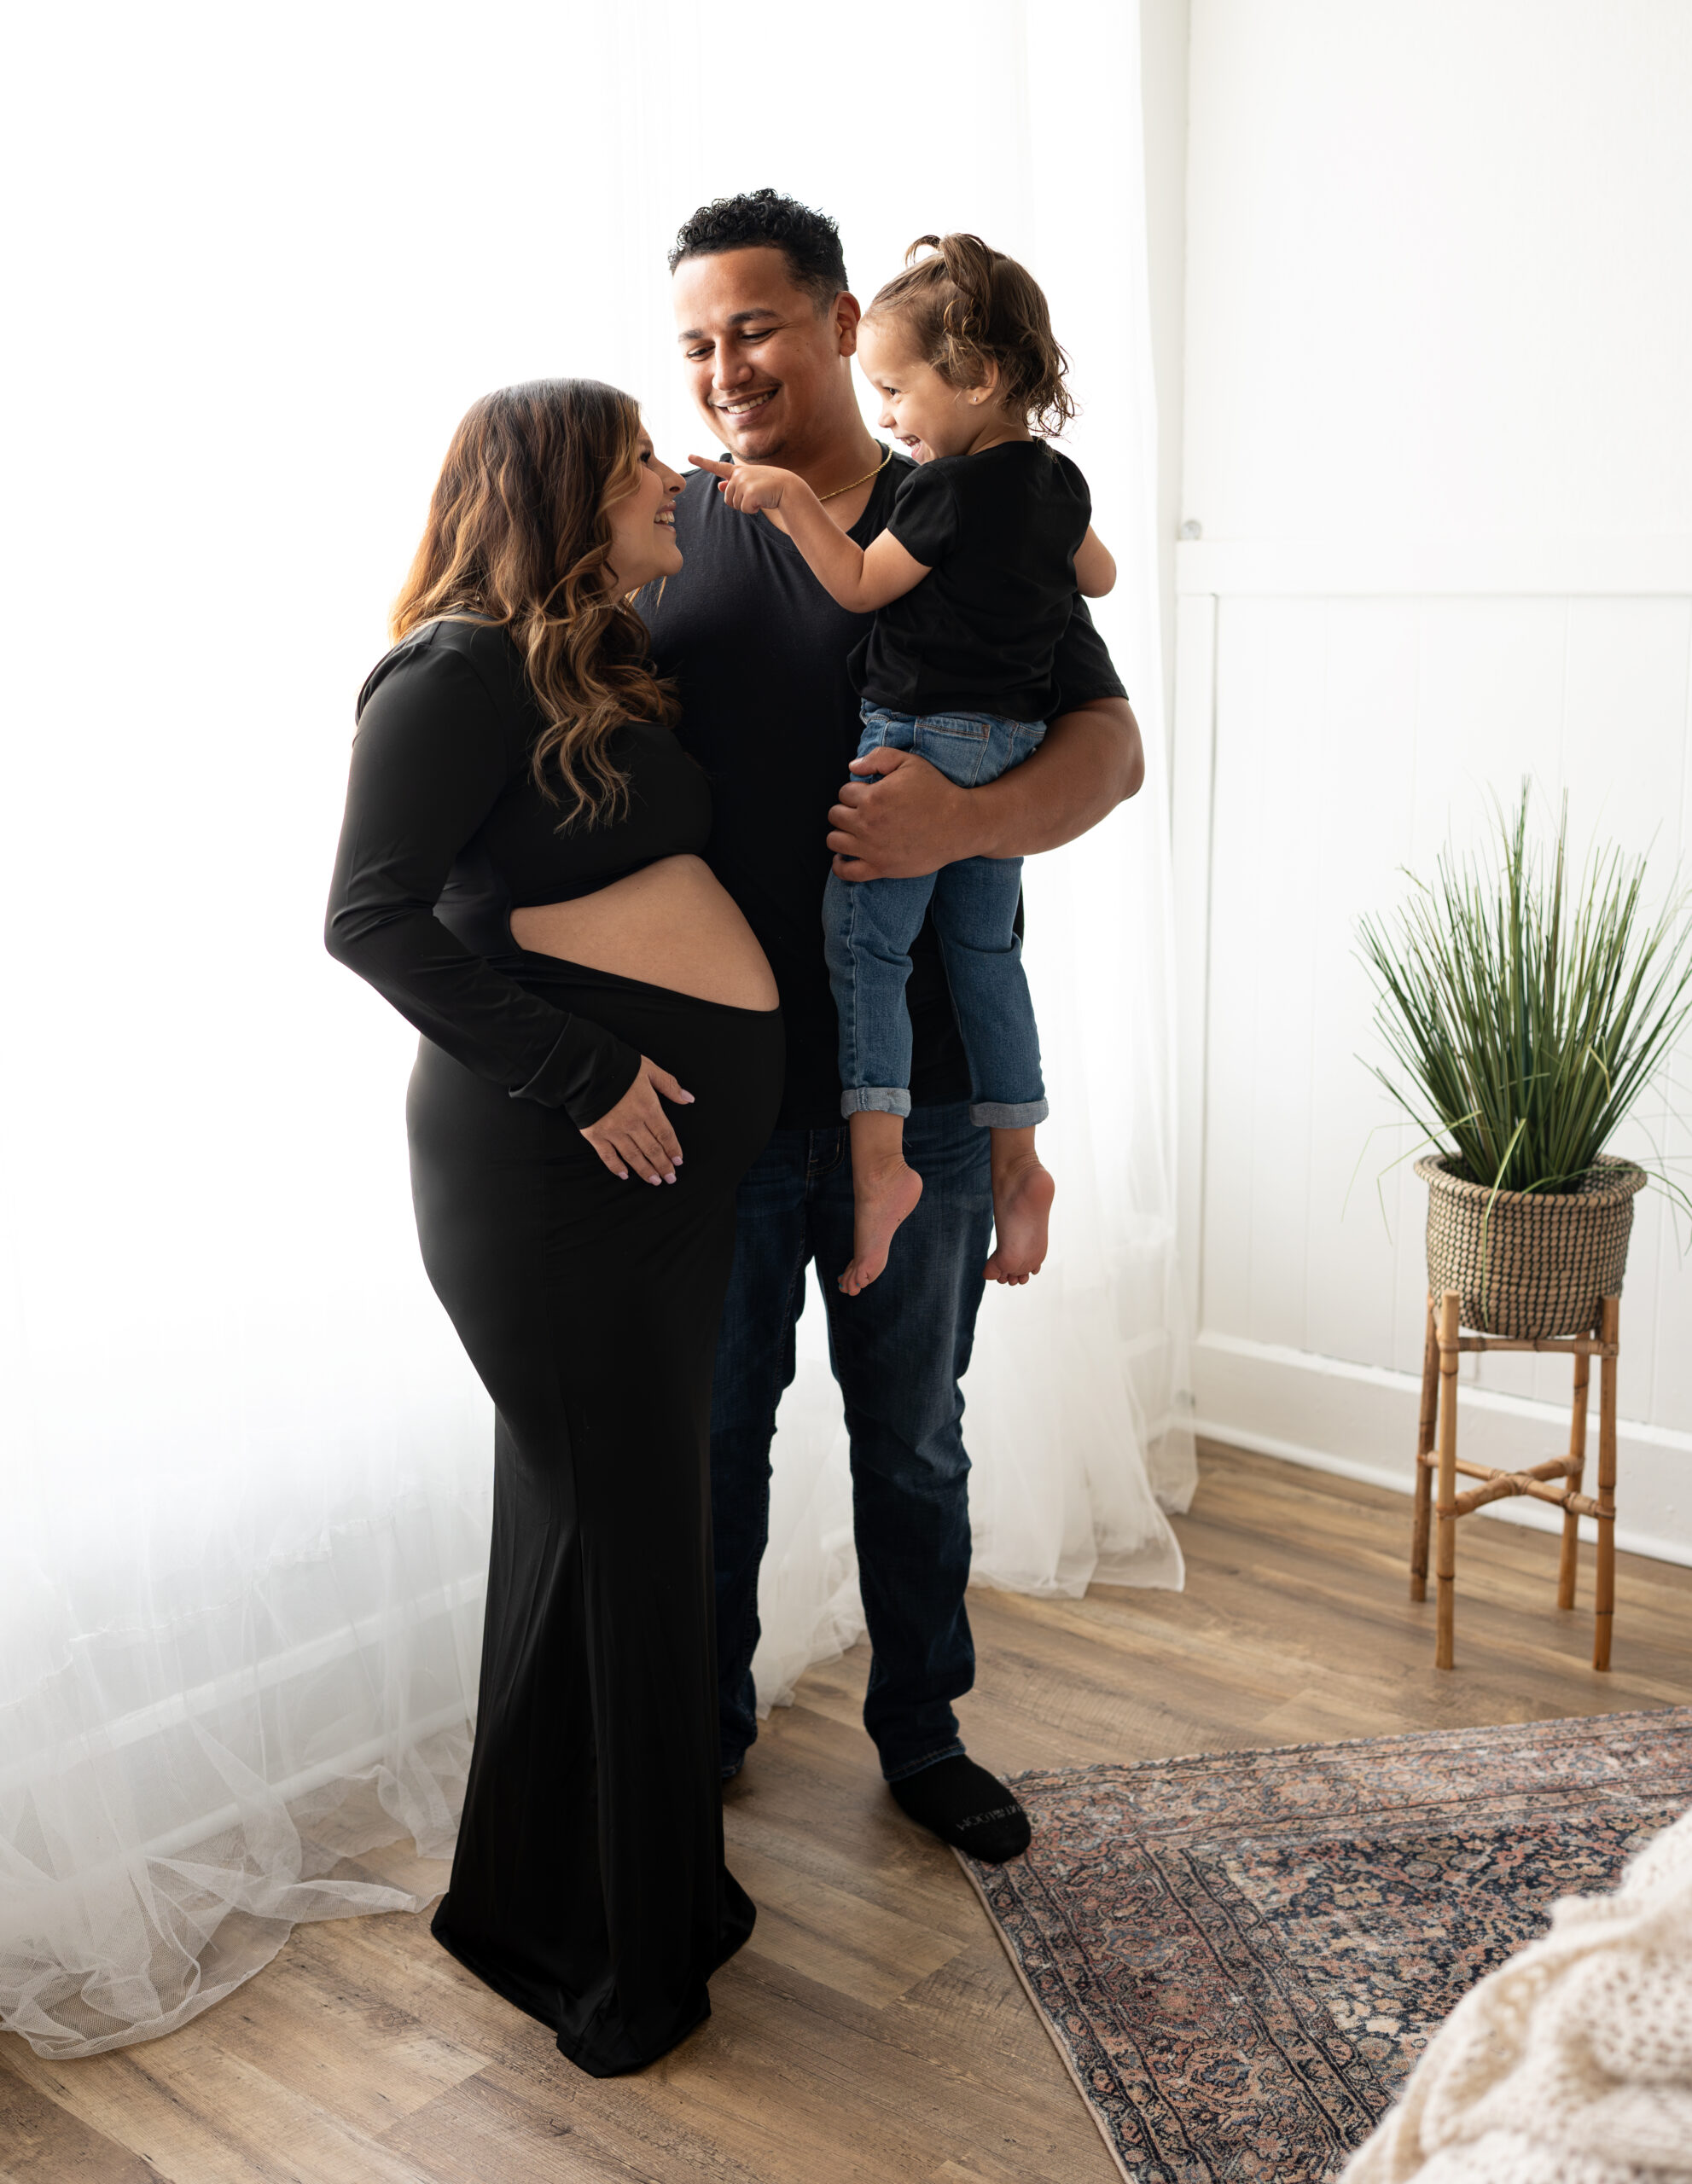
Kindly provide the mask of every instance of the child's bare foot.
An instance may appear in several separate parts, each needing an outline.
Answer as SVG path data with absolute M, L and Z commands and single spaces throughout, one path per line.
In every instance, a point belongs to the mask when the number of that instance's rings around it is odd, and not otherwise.
M 853 1259 L 840 1278 L 839 1287 L 847 1296 L 858 1295 L 885 1269 L 893 1234 L 918 1204 L 922 1190 L 922 1178 L 898 1154 L 886 1162 L 853 1164 L 854 1211 Z
M 921 1177 L 905 1165 L 903 1155 L 903 1118 L 875 1109 L 852 1112 L 848 1120 L 854 1197 L 853 1259 L 839 1279 L 840 1291 L 851 1297 L 858 1294 L 884 1270 L 893 1236 L 919 1201 L 922 1188 Z
M 1048 1220 L 1055 1194 L 1055 1180 L 1039 1160 L 1031 1144 L 1002 1161 L 995 1147 L 992 1176 L 996 1246 L 985 1268 L 986 1279 L 1020 1287 L 1040 1269 L 1048 1249 Z

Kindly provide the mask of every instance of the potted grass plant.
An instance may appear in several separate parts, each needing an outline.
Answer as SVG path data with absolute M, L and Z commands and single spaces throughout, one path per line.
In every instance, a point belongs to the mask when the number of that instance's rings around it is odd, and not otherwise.
M 1567 857 L 1567 799 L 1549 852 L 1530 841 L 1530 786 L 1512 814 L 1498 810 L 1497 856 L 1491 866 L 1446 846 L 1432 886 L 1420 882 L 1395 915 L 1359 921 L 1360 953 L 1377 986 L 1376 1024 L 1393 1059 L 1373 1072 L 1435 1150 L 1416 1163 L 1429 1187 L 1428 1275 L 1431 1295 L 1458 1292 L 1462 1324 L 1483 1333 L 1532 1339 L 1590 1330 L 1602 1298 L 1619 1293 L 1637 1191 L 1654 1180 L 1686 1208 L 1687 1196 L 1664 1170 L 1609 1154 L 1604 1148 L 1663 1069 L 1692 1008 L 1692 926 L 1683 891 L 1653 915 L 1645 909 L 1643 863 L 1612 847 L 1595 850 L 1573 886 Z

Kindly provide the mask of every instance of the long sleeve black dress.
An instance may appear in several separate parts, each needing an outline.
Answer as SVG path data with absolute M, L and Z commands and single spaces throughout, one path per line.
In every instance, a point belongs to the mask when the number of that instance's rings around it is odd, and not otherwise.
M 577 897 L 663 856 L 701 849 L 711 822 L 708 784 L 666 729 L 634 723 L 618 731 L 611 754 L 630 775 L 631 808 L 617 824 L 569 827 L 533 783 L 529 757 L 541 723 L 515 645 L 491 624 L 441 620 L 413 633 L 380 663 L 361 694 L 346 812 L 329 908 L 327 944 L 423 1033 L 407 1105 L 415 1204 L 426 1269 L 496 1407 L 494 1520 L 475 1742 L 456 1856 L 433 1931 L 451 1953 L 496 1990 L 554 2030 L 563 2053 L 596 2077 L 637 2068 L 665 2052 L 708 2014 L 706 1978 L 750 1933 L 753 1907 L 724 1866 L 717 1731 L 707 1436 L 711 1362 L 733 1248 L 735 1186 L 771 1129 L 782 1089 L 780 1014 L 729 1008 L 519 950 L 509 935 L 510 909 Z M 616 1179 L 579 1134 L 627 1089 L 643 1053 L 675 1074 L 697 1103 L 672 1112 L 685 1162 L 674 1186 Z

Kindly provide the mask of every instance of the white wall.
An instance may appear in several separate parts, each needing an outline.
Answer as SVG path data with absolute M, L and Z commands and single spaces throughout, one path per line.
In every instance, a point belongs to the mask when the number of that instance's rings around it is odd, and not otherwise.
M 1190 0 L 1141 0 L 1139 15 L 1150 346 L 1157 413 L 1156 510 L 1164 721 L 1172 718 L 1175 642 L 1175 545 L 1181 519 L 1183 452 L 1188 127 Z M 1131 695 L 1140 678 L 1135 668 L 1130 685 Z
M 1405 1165 L 1375 1180 L 1410 1134 L 1375 1130 L 1392 1112 L 1355 1057 L 1376 1050 L 1352 921 L 1401 893 L 1400 863 L 1427 872 L 1451 822 L 1473 832 L 1490 788 L 1509 799 L 1523 773 L 1571 797 L 1575 827 L 1650 852 L 1660 875 L 1692 842 L 1692 10 L 1680 0 L 1191 0 L 1183 508 L 1203 542 L 1177 548 L 1176 828 L 1183 939 L 1183 1152 L 1187 1258 L 1198 1317 L 1201 1423 L 1218 1436 L 1408 1485 L 1412 1477 L 1426 1197 Z M 1622 1310 L 1620 1539 L 1692 1560 L 1692 1263 L 1658 1195 L 1642 1199 Z M 1558 1446 L 1566 1362 L 1507 1357 L 1480 1365 L 1469 1414 L 1470 1452 L 1514 1461 Z M 1692 1066 L 1681 1056 L 1681 1106 L 1692 1110 Z M 1644 1149 L 1646 1118 L 1618 1149 Z M 1692 1155 L 1684 1128 L 1663 1149 Z
M 1692 189 L 1692 7 L 1670 0 L 1193 0 L 1190 95 L 1187 508 L 1210 537 L 1684 535 L 1692 521 L 1692 288 L 1685 241 Z

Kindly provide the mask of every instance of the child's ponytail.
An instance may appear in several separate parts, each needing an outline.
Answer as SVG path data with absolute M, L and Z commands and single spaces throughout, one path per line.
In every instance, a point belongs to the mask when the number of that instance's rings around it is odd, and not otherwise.
M 936 252 L 941 271 L 952 293 L 944 305 L 942 320 L 945 332 L 956 340 L 980 345 L 986 339 L 993 316 L 995 253 L 977 236 L 964 232 L 943 236 L 932 234 L 918 237 L 906 252 L 907 266 L 926 248 Z
M 971 233 L 921 235 L 906 252 L 906 270 L 875 293 L 866 317 L 898 319 L 912 339 L 921 357 L 953 386 L 980 385 L 989 364 L 997 367 L 1000 397 L 1044 434 L 1055 436 L 1076 413 L 1065 382 L 1068 359 L 1053 335 L 1044 295 L 1026 269 Z

